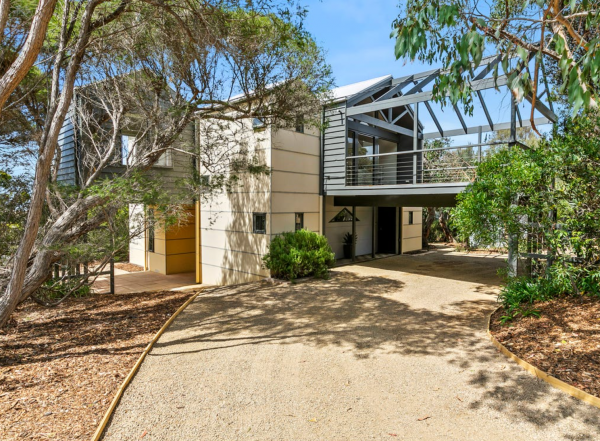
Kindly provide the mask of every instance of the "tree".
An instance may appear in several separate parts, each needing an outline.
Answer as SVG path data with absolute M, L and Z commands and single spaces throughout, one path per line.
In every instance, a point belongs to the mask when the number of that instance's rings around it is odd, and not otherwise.
M 245 2 L 217 1 L 191 5 L 186 2 L 155 5 L 152 1 L 106 4 L 101 11 L 92 10 L 64 12 L 57 53 L 49 68 L 53 81 L 49 94 L 51 98 L 44 124 L 30 209 L 24 236 L 15 257 L 10 282 L 0 301 L 0 325 L 5 322 L 17 303 L 28 297 L 49 277 L 52 264 L 60 259 L 66 249 L 111 221 L 128 202 L 157 203 L 161 196 L 147 184 L 148 170 L 171 148 L 203 162 L 208 155 L 199 155 L 178 142 L 183 132 L 193 121 L 207 119 L 213 122 L 201 127 L 217 134 L 212 137 L 215 147 L 220 143 L 218 120 L 233 127 L 255 117 L 275 126 L 294 124 L 299 114 L 316 114 L 320 96 L 330 85 L 330 72 L 321 51 L 301 27 L 302 13 L 298 16 L 270 1 L 256 2 L 249 8 Z M 76 110 L 87 145 L 78 189 L 64 188 L 58 181 L 60 154 L 56 155 L 57 137 L 69 109 Z M 121 153 L 120 134 L 125 127 L 136 135 L 135 154 L 125 163 L 119 179 L 103 179 L 103 170 L 114 164 L 116 154 Z M 262 169 L 244 156 L 243 152 L 222 150 L 219 164 L 235 165 L 238 171 Z M 38 230 L 44 205 L 50 213 L 43 231 Z M 83 83 L 78 89 L 76 107 L 70 106 L 76 80 Z M 73 29 L 79 29 L 78 37 L 72 36 Z
M 600 66 L 600 41 L 598 37 L 600 1 L 542 1 L 530 2 L 526 0 L 504 1 L 496 0 L 486 5 L 475 1 L 449 0 L 408 0 L 405 8 L 393 24 L 392 36 L 396 38 L 395 57 L 426 62 L 438 62 L 442 64 L 442 75 L 436 80 L 433 91 L 436 98 L 444 103 L 448 98 L 454 104 L 462 100 L 467 111 L 472 111 L 472 91 L 469 86 L 469 80 L 487 52 L 500 54 L 501 60 L 492 71 L 493 78 L 497 78 L 499 65 L 508 77 L 508 86 L 517 101 L 527 97 L 535 104 L 539 84 L 542 80 L 545 63 L 555 62 L 561 74 L 559 87 L 566 93 L 575 113 L 581 108 L 588 109 L 596 107 L 598 98 Z M 536 61 L 532 73 L 529 67 L 532 58 Z M 533 109 L 531 119 L 533 125 Z
M 30 71 L 37 59 L 46 38 L 47 29 L 55 9 L 57 0 L 40 0 L 34 12 L 29 15 L 27 10 L 29 5 L 25 2 L 18 2 L 13 9 L 18 11 L 11 16 L 11 0 L 0 0 L 0 43 L 3 47 L 3 61 L 0 73 L 0 114 L 13 91 L 17 88 Z
M 514 148 L 500 151 L 491 156 L 478 167 L 476 180 L 458 198 L 458 203 L 453 213 L 454 221 L 463 238 L 469 237 L 481 245 L 506 246 L 511 236 L 519 239 L 521 250 L 549 256 L 547 274 L 552 274 L 558 281 L 565 281 L 570 291 L 590 290 L 589 279 L 598 273 L 596 266 L 600 259 L 600 201 L 596 189 L 600 182 L 600 143 L 597 136 L 589 136 L 598 133 L 598 117 L 586 118 L 568 119 L 556 129 L 551 139 L 543 139 L 536 145 L 530 148 Z

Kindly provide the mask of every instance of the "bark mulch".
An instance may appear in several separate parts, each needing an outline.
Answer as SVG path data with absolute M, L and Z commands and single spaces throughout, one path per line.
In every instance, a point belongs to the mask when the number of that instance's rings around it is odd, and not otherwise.
M 517 356 L 549 374 L 594 396 L 600 397 L 600 299 L 587 297 L 565 297 L 546 302 L 536 303 L 534 308 L 542 313 L 540 318 L 530 317 L 516 319 L 507 325 L 502 325 L 498 320 L 505 314 L 501 309 L 492 315 L 491 332 L 498 340 Z
M 118 262 L 120 263 L 115 263 L 115 268 L 123 270 L 129 272 L 139 272 L 144 271 L 144 267 L 135 264 L 124 262 Z
M 167 292 L 114 295 L 95 295 L 78 299 L 70 299 L 56 308 L 44 308 L 32 302 L 23 303 L 14 314 L 8 325 L 0 333 L 0 439 L 70 440 L 90 439 L 119 387 L 151 339 L 169 318 L 193 293 Z

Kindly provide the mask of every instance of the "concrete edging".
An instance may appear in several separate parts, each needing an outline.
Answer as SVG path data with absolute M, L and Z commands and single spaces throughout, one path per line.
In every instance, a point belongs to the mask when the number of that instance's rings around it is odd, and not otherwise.
M 156 342 L 168 328 L 178 315 L 190 305 L 203 290 L 204 289 L 200 289 L 181 306 L 167 321 L 154 336 L 141 355 L 118 390 L 109 407 L 103 417 L 96 431 L 90 441 L 99 441 L 104 433 L 104 430 L 123 394 L 125 390 L 134 377 L 145 358 Z
M 598 408 L 600 408 L 600 398 L 597 397 L 583 391 L 550 375 L 527 362 L 517 356 L 509 350 L 493 336 L 490 330 L 491 324 L 491 319 L 493 314 L 501 308 L 499 307 L 490 314 L 488 318 L 487 334 L 490 340 L 494 345 L 502 354 L 516 362 L 520 366 L 533 375 L 549 384 L 553 387 L 558 389 L 578 399 Z

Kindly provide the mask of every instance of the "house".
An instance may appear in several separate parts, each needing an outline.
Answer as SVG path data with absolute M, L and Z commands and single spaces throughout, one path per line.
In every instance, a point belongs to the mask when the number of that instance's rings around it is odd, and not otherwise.
M 457 194 L 464 190 L 472 178 L 476 164 L 500 142 L 485 142 L 482 133 L 510 130 L 510 144 L 517 144 L 516 129 L 531 124 L 520 116 L 519 106 L 511 99 L 510 122 L 493 121 L 480 91 L 507 86 L 508 78 L 502 75 L 496 81 L 486 77 L 499 61 L 499 57 L 490 57 L 482 63 L 480 71 L 474 75 L 471 86 L 478 94 L 487 124 L 470 126 L 456 105 L 445 111 L 452 112 L 460 123 L 457 129 L 446 130 L 433 109 L 431 86 L 440 70 L 394 78 L 389 75 L 338 88 L 332 91 L 332 97 L 322 109 L 323 131 L 315 131 L 301 126 L 277 130 L 255 121 L 244 121 L 242 129 L 248 153 L 269 167 L 270 174 L 244 174 L 236 187 L 207 200 L 194 197 L 188 208 L 190 214 L 188 224 L 164 231 L 156 228 L 130 244 L 130 261 L 150 270 L 166 274 L 195 271 L 197 282 L 221 285 L 247 282 L 270 276 L 261 263 L 272 237 L 283 232 L 303 228 L 325 235 L 338 259 L 343 258 L 343 238 L 346 233 L 354 233 L 356 240 L 352 255 L 399 254 L 420 250 L 422 242 L 422 206 L 453 206 Z M 166 180 L 184 172 L 190 160 L 173 151 L 168 161 L 160 164 Z M 537 126 L 556 121 L 556 114 L 539 98 L 535 104 Z M 461 136 L 476 137 L 465 145 L 426 146 L 429 140 Z M 202 144 L 203 140 L 192 130 L 182 142 Z M 427 112 L 436 129 L 427 131 L 420 112 Z M 68 136 L 62 140 L 63 160 L 69 157 Z M 146 215 L 153 216 L 151 208 Z

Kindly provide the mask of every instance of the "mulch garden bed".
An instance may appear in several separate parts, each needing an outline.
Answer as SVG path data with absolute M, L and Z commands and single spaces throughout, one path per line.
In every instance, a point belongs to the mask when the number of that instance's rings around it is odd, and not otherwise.
M 118 262 L 120 263 L 115 263 L 115 268 L 123 270 L 129 272 L 139 272 L 144 271 L 144 267 L 135 264 L 124 262 Z
M 110 295 L 94 295 L 78 299 L 70 299 L 56 308 L 44 308 L 32 302 L 26 302 L 19 307 L 6 327 L 0 331 L 0 439 L 70 440 L 90 439 L 119 387 L 153 336 L 173 314 L 193 293 L 167 291 L 136 294 Z
M 543 371 L 592 395 L 600 397 L 600 299 L 587 297 L 566 297 L 535 304 L 535 309 L 541 312 L 541 318 L 529 317 L 516 319 L 504 326 L 498 321 L 504 314 L 502 309 L 494 313 L 491 322 L 491 331 L 495 338 L 517 356 Z

